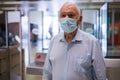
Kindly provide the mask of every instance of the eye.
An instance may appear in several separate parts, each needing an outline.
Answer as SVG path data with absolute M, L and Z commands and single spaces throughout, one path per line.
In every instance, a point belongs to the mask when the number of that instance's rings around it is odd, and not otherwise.
M 61 14 L 60 17 L 64 18 L 65 16 L 66 18 L 66 14 Z
M 69 18 L 73 18 L 75 15 L 73 13 L 69 13 L 71 14 L 68 14 Z

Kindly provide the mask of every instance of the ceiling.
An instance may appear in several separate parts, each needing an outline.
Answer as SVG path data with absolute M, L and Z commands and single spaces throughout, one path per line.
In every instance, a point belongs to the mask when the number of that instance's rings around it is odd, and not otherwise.
M 19 0 L 0 0 L 0 10 L 25 10 L 23 11 L 34 10 L 32 9 L 37 10 L 42 10 L 48 12 L 52 14 L 57 14 L 61 5 L 67 0 L 38 0 L 40 1 L 36 0 L 21 0 L 23 1 Z M 105 2 L 101 0 L 101 2 L 99 1 L 98 3 L 97 0 L 93 2 L 91 1 L 93 0 L 89 0 L 89 2 L 84 0 L 74 0 L 75 3 L 82 9 L 99 9 Z M 118 9 L 119 11 L 120 7 L 120 2 L 109 2 L 109 8 Z
M 57 1 L 53 0 L 0 0 L 0 9 L 5 8 L 5 7 L 8 8 L 14 8 L 12 9 L 17 8 L 19 8 L 24 5 L 25 7 L 26 3 L 28 7 L 35 7 L 42 4 L 39 4 L 43 2 L 45 3 L 43 4 L 53 5 L 65 2 L 67 0 L 61 0 L 59 1 L 55 0 Z M 106 3 L 101 0 L 101 2 L 99 1 L 98 3 L 97 0 L 95 1 L 97 2 L 93 1 L 95 2 L 90 2 L 92 0 L 89 0 L 89 3 L 88 1 L 82 0 L 74 0 L 74 2 L 82 8 L 98 8 L 104 3 Z M 116 7 L 114 8 L 120 7 L 120 5 L 119 7 L 120 2 L 109 2 L 111 6 L 112 5 L 111 7 Z

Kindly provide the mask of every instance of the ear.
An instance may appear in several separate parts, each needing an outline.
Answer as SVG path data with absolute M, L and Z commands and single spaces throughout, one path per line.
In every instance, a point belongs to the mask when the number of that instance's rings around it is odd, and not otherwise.
M 79 26 L 81 24 L 82 20 L 82 16 L 80 16 L 77 22 L 77 26 Z

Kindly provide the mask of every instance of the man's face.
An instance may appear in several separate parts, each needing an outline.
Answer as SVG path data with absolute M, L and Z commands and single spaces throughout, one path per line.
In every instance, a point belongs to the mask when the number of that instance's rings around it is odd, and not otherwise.
M 79 12 L 76 6 L 71 4 L 67 4 L 69 5 L 65 5 L 61 8 L 59 16 L 59 19 L 64 18 L 70 18 L 78 20 L 77 21 L 77 26 L 79 26 L 80 25 L 82 20 L 82 16 L 80 16 Z
M 60 15 L 59 18 L 69 18 L 78 19 L 79 17 L 78 12 L 75 6 L 71 5 L 66 5 L 62 7 L 60 11 Z

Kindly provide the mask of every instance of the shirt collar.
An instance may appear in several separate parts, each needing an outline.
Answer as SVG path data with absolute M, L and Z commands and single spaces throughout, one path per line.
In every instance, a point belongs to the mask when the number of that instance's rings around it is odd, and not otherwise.
M 78 29 L 78 30 L 73 40 L 72 41 L 72 42 L 76 42 L 77 41 L 78 42 L 83 40 L 82 33 L 81 35 L 81 30 Z M 64 35 L 64 31 L 61 36 L 60 35 L 59 39 L 61 42 L 65 42 L 66 41 Z

